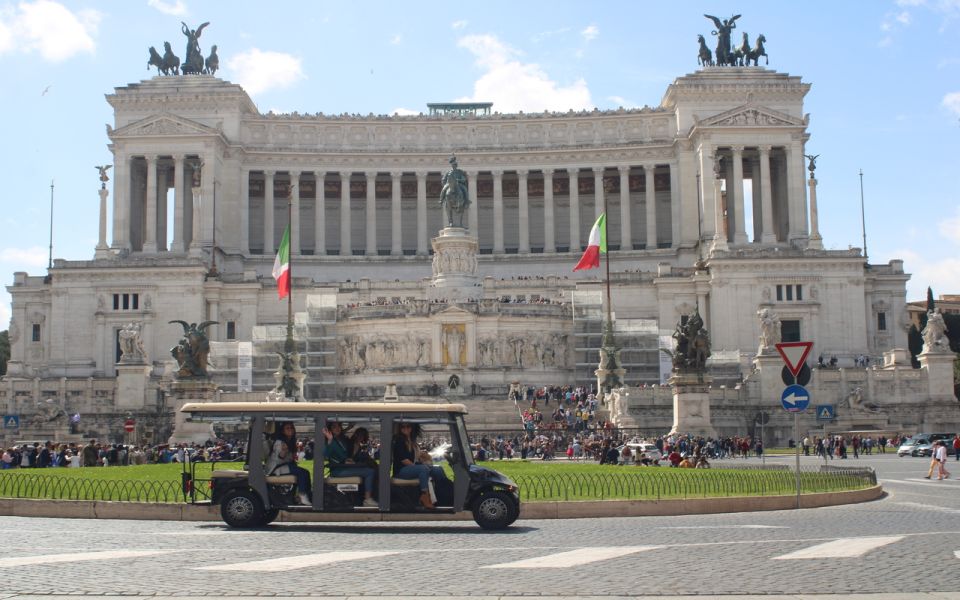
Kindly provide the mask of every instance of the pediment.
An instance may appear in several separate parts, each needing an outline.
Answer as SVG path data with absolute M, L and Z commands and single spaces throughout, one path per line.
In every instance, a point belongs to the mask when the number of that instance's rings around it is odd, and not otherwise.
M 111 139 L 122 138 L 164 136 L 218 136 L 222 134 L 219 130 L 189 119 L 169 114 L 153 115 L 110 132 Z
M 473 314 L 472 312 L 464 309 L 457 306 L 449 306 L 449 307 L 440 311 L 434 314 L 443 317 L 471 317 L 472 319 Z
M 803 120 L 769 108 L 746 104 L 699 121 L 697 125 L 701 127 L 775 127 L 779 126 L 798 127 L 803 127 L 805 124 Z

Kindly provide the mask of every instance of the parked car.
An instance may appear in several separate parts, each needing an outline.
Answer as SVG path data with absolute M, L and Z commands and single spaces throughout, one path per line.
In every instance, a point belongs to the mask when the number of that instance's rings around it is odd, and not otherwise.
M 929 457 L 933 455 L 934 443 L 938 440 L 933 440 L 926 443 L 914 446 L 914 449 L 911 454 L 912 456 Z M 948 455 L 954 455 L 955 453 L 952 445 L 951 440 L 944 440 L 945 442 L 946 450 Z
M 631 440 L 617 449 L 622 454 L 624 447 L 629 447 L 633 458 L 643 453 L 651 460 L 655 462 L 660 460 L 663 457 L 661 453 L 654 444 L 644 441 Z
M 903 440 L 897 452 L 899 457 L 908 456 L 908 455 L 912 456 L 918 445 L 930 444 L 929 438 L 917 437 L 911 437 Z

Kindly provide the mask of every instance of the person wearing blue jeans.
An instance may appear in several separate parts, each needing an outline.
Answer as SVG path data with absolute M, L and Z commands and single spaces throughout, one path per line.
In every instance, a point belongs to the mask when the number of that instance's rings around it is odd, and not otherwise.
M 344 437 L 342 423 L 331 421 L 321 430 L 326 440 L 325 455 L 329 462 L 332 477 L 349 477 L 354 476 L 363 478 L 364 493 L 363 507 L 377 507 L 378 503 L 372 498 L 374 483 L 375 470 L 371 467 L 356 464 L 352 457 L 350 441 Z
M 297 479 L 298 499 L 301 505 L 310 505 L 309 493 L 310 489 L 310 476 L 307 470 L 296 465 L 296 458 L 297 444 L 295 427 L 292 422 L 279 423 L 272 443 L 271 450 L 266 462 L 265 471 L 268 475 L 294 474 Z
M 420 452 L 415 440 L 419 435 L 419 426 L 409 423 L 400 423 L 398 434 L 394 437 L 393 450 L 393 477 L 399 479 L 417 479 L 419 483 L 420 494 L 420 503 L 426 508 L 435 508 L 429 493 L 429 481 L 432 477 L 433 481 L 449 480 L 441 467 L 431 466 L 417 462 Z

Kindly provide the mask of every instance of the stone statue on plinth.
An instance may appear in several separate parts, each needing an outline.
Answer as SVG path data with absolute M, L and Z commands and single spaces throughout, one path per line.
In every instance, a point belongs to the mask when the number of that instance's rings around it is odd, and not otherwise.
M 930 310 L 927 314 L 927 324 L 921 333 L 923 340 L 923 353 L 934 352 L 944 352 L 949 351 L 949 341 L 946 336 L 947 328 L 941 313 Z
M 768 308 L 763 308 L 756 313 L 760 320 L 760 342 L 757 353 L 758 355 L 771 354 L 775 353 L 775 345 L 781 341 L 781 324 L 779 316 Z
M 108 164 L 109 165 L 100 165 L 95 167 L 99 172 L 99 179 L 101 183 L 101 187 L 104 188 L 106 187 L 106 183 L 110 181 L 109 177 L 106 172 L 113 166 Z
M 300 366 L 300 355 L 295 351 L 287 353 L 277 353 L 281 360 L 280 367 L 274 375 L 277 383 L 274 389 L 275 394 L 282 394 L 284 399 L 292 399 L 297 402 L 302 396 L 302 382 L 306 378 Z
M 219 321 L 206 321 L 199 323 L 190 323 L 180 320 L 173 320 L 168 323 L 179 323 L 183 328 L 183 336 L 176 346 L 170 349 L 171 354 L 177 361 L 179 369 L 175 374 L 176 378 L 207 378 L 208 357 L 210 350 L 209 341 L 204 331 L 209 325 L 215 324 Z
M 447 209 L 447 227 L 463 227 L 463 215 L 471 203 L 468 194 L 466 173 L 458 167 L 456 156 L 451 156 L 449 163 L 451 167 L 442 177 L 442 188 L 440 200 L 441 209 Z M 458 215 L 458 223 L 454 226 L 454 214 Z
M 120 348 L 122 353 L 120 363 L 127 364 L 145 364 L 146 360 L 144 347 L 141 332 L 141 323 L 132 321 L 119 330 L 118 335 Z
M 672 337 L 678 342 L 676 349 L 672 354 L 674 371 L 689 371 L 704 372 L 707 358 L 711 355 L 709 333 L 704 327 L 704 323 L 697 309 L 685 322 L 679 322 Z
M 209 22 L 202 23 L 196 30 L 191 30 L 184 21 L 182 23 L 182 32 L 187 37 L 186 56 L 181 69 L 184 74 L 192 73 L 197 74 L 203 73 L 205 65 L 198 41 L 204 28 L 209 25 Z
M 716 59 L 716 65 L 734 65 L 733 57 L 730 49 L 731 45 L 731 32 L 736 27 L 735 22 L 741 15 L 734 15 L 729 19 L 722 20 L 717 17 L 705 14 L 704 16 L 714 22 L 716 29 L 710 33 L 717 36 Z

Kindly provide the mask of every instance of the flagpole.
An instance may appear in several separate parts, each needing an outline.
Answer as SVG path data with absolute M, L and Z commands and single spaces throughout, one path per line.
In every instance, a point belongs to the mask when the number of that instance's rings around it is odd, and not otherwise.
M 287 327 L 285 345 L 285 352 L 290 353 L 294 352 L 293 327 L 293 317 L 292 294 L 293 290 L 292 259 L 293 252 L 288 250 L 288 264 L 289 290 L 287 296 Z M 292 209 L 292 201 L 293 187 L 291 183 L 288 187 L 287 201 L 287 211 L 289 236 L 292 242 Z M 290 249 L 292 251 L 292 243 Z

